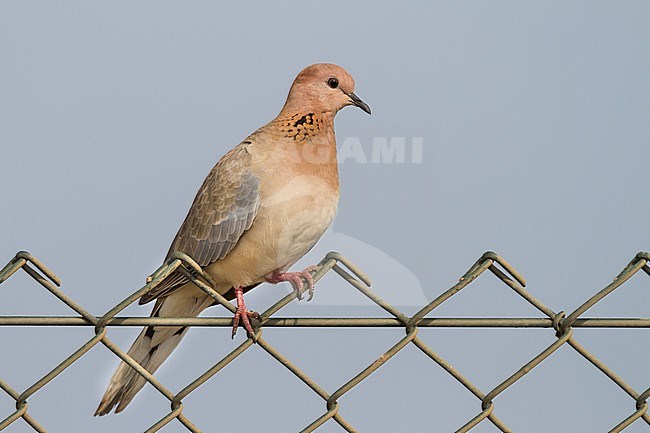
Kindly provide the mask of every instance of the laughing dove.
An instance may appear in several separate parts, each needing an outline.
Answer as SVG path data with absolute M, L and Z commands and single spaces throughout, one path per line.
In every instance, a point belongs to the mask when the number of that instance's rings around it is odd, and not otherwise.
M 202 184 L 186 217 L 170 247 L 166 261 L 177 251 L 189 254 L 216 282 L 215 290 L 230 299 L 237 299 L 237 311 L 233 320 L 233 337 L 240 320 L 249 334 L 254 334 L 242 295 L 262 282 L 278 283 L 287 280 L 301 296 L 305 278 L 311 295 L 314 283 L 309 268 L 301 272 L 286 271 L 311 249 L 331 223 L 337 210 L 339 187 L 334 126 L 334 117 L 340 109 L 353 104 L 370 114 L 370 107 L 354 94 L 355 81 L 343 68 L 332 64 L 313 64 L 300 72 L 293 83 L 283 108 L 276 118 L 256 131 L 220 159 Z M 156 299 L 151 317 L 195 317 L 212 304 L 214 300 L 190 282 L 184 274 L 177 271 L 141 298 L 140 305 Z M 149 326 L 143 329 L 127 354 L 152 374 L 172 352 L 187 331 L 187 327 L 164 327 Z M 95 415 L 106 415 L 117 405 L 115 412 L 119 413 L 126 407 L 145 383 L 145 379 L 123 361 L 112 377 Z

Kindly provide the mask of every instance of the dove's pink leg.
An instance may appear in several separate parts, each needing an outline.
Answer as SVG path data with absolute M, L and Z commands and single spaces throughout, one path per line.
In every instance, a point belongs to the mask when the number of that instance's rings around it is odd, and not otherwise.
M 235 288 L 235 293 L 237 301 L 237 309 L 233 319 L 232 338 L 234 339 L 237 331 L 240 319 L 249 336 L 253 336 L 255 334 L 251 325 L 249 318 L 257 316 L 258 314 L 252 311 L 247 310 L 244 300 L 243 291 L 242 287 Z
M 299 300 L 302 300 L 305 291 L 303 279 L 307 280 L 308 286 L 307 291 L 309 295 L 308 301 L 313 298 L 314 288 L 314 281 L 311 272 L 319 270 L 317 266 L 310 266 L 299 272 L 291 272 L 275 273 L 266 279 L 267 282 L 274 284 L 285 281 L 289 281 L 296 292 Z

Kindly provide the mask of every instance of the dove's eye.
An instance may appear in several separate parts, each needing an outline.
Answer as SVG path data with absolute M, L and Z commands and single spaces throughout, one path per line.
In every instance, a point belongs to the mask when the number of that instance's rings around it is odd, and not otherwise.
M 327 84 L 330 88 L 335 89 L 339 86 L 339 82 L 337 78 L 332 77 L 327 80 Z

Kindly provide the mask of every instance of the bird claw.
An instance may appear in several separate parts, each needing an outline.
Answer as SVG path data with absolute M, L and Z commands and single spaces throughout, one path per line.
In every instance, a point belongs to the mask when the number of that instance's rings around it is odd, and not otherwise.
M 259 319 L 259 313 L 247 309 L 244 300 L 242 287 L 235 288 L 235 293 L 237 301 L 237 308 L 233 318 L 232 333 L 232 338 L 233 340 L 237 332 L 240 321 L 242 322 L 242 326 L 246 329 L 247 333 L 250 338 L 254 338 L 255 332 L 250 322 L 250 318 Z
M 249 337 L 254 337 L 255 333 L 252 325 L 250 321 L 251 318 L 256 319 L 260 318 L 259 313 L 254 311 L 243 309 L 238 308 L 233 318 L 232 333 L 231 337 L 233 340 L 238 330 L 240 319 Z
M 314 291 L 314 280 L 311 272 L 316 272 L 319 268 L 316 266 L 309 266 L 302 271 L 296 272 L 291 272 L 277 273 L 268 278 L 267 281 L 274 284 L 285 281 L 289 281 L 297 295 L 298 300 L 302 300 L 304 298 L 303 294 L 307 291 L 308 295 L 307 301 L 309 302 L 313 299 Z M 305 289 L 304 280 L 307 280 L 307 289 Z

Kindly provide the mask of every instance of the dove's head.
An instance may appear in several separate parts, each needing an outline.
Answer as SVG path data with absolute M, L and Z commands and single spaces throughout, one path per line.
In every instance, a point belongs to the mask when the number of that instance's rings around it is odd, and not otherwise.
M 367 113 L 371 113 L 370 107 L 354 93 L 355 83 L 351 75 L 343 68 L 334 64 L 318 63 L 309 66 L 302 70 L 295 79 L 291 87 L 284 109 L 297 112 L 306 111 L 335 114 L 341 109 L 350 105 L 357 106 Z

